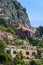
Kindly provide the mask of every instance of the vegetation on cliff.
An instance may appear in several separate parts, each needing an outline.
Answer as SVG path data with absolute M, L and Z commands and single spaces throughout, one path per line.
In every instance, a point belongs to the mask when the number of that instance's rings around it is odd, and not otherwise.
M 0 3 L 3 3 L 1 5 L 4 14 L 4 16 L 0 16 L 0 64 L 3 64 L 3 65 L 43 65 L 43 59 L 42 59 L 42 56 L 41 53 L 43 53 L 43 26 L 40 26 L 40 27 L 36 28 L 36 33 L 35 33 L 35 37 L 26 36 L 25 34 L 24 36 L 22 35 L 22 30 L 21 29 L 17 30 L 17 28 L 19 28 L 19 26 L 20 24 L 24 26 L 27 28 L 27 27 L 31 27 L 31 25 L 30 25 L 30 21 L 26 12 L 26 9 L 24 7 L 21 6 L 21 4 L 19 2 L 17 2 L 17 0 L 0 0 Z M 5 52 L 5 49 L 6 49 L 6 45 L 13 45 L 13 46 L 19 46 L 20 47 L 20 46 L 32 45 L 32 46 L 36 46 L 37 47 L 37 52 L 39 53 L 37 54 L 37 58 L 39 58 L 39 59 L 35 59 L 29 62 L 24 62 L 24 60 L 23 60 L 23 55 L 22 52 L 19 52 L 19 53 L 18 52 L 15 58 L 12 58 L 12 56 L 9 54 Z M 28 42 L 26 43 L 26 44 L 24 44 L 24 41 Z M 17 31 L 19 31 L 17 32 Z M 17 33 L 19 33 L 17 34 Z M 27 44 L 27 43 L 29 43 Z M 3 4 L 3 5 L 2 5 Z

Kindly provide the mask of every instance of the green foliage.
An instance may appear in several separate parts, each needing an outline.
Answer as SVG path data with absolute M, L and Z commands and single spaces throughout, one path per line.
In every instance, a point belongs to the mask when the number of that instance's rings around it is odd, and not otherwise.
M 19 52 L 16 56 L 14 60 L 14 64 L 17 65 L 24 65 L 23 56 L 22 52 Z
M 4 41 L 0 40 L 0 63 L 3 63 L 4 65 L 8 65 L 6 64 L 10 65 L 11 61 L 12 63 L 12 59 L 11 55 L 9 55 L 6 53 L 5 52 L 6 45 L 5 45 Z M 9 63 L 8 64 L 8 62 L 9 62 Z
M 15 34 L 15 33 L 12 28 L 6 28 L 6 31 L 11 33 L 14 34 Z
M 20 36 L 22 36 L 22 30 L 20 29 L 18 29 L 16 33 L 17 34 Z
M 43 26 L 41 26 L 37 28 L 36 31 L 36 36 L 38 37 L 42 37 L 43 33 Z
M 39 42 L 39 41 L 31 37 L 28 37 L 29 42 L 34 46 L 37 46 Z
M 23 59 L 23 53 L 20 51 L 16 56 L 15 58 Z
M 10 27 L 11 25 L 10 26 L 10 21 L 5 19 L 1 17 L 0 18 L 0 25 L 4 26 L 5 27 Z
M 14 45 L 23 45 L 23 44 L 18 37 L 14 36 L 14 40 L 12 41 L 14 41 Z
M 38 60 L 32 60 L 30 63 L 30 65 L 43 65 L 42 60 L 40 59 L 36 59 Z
M 14 65 L 29 65 L 29 63 L 28 62 L 24 62 L 23 59 L 23 55 L 21 51 L 16 55 L 16 56 L 14 60 Z
M 28 37 L 29 42 L 34 46 L 39 46 L 43 48 L 43 40 L 40 40 L 36 38 L 37 39 L 30 37 Z
M 3 43 L 5 42 L 0 40 L 0 52 L 4 52 L 6 47 L 5 43 Z
M 29 40 L 27 36 L 25 36 L 25 39 L 28 43 L 29 41 Z
M 30 63 L 30 65 L 36 65 L 35 61 L 33 59 Z
M 12 65 L 10 63 L 12 62 L 12 58 L 10 54 L 9 56 L 6 52 L 5 54 L 5 50 L 6 46 L 4 42 L 0 40 L 0 63 L 3 63 L 5 65 Z
M 38 46 L 42 47 L 43 49 L 43 41 L 39 42 Z
M 2 18 L 0 18 L 0 25 L 6 26 L 6 21 Z
M 36 60 L 35 61 L 36 65 L 43 65 L 42 60 L 40 59 Z
M 0 53 L 0 63 L 3 63 L 4 64 L 8 62 L 10 63 L 12 60 L 11 56 L 6 53 Z
M 16 41 L 15 40 L 15 45 L 23 45 L 22 42 Z
M 7 28 L 3 26 L 0 26 L 0 29 L 6 31 L 7 32 L 11 32 L 9 33 L 15 34 L 14 30 L 13 29 L 9 27 Z
M 38 55 L 37 53 L 38 57 L 38 58 L 42 58 L 41 52 L 42 54 L 43 52 L 43 48 L 38 47 L 37 49 Z
M 2 18 L 0 18 L 0 29 L 4 30 L 8 32 L 12 33 L 16 34 L 15 33 L 11 26 L 10 21 L 6 20 Z

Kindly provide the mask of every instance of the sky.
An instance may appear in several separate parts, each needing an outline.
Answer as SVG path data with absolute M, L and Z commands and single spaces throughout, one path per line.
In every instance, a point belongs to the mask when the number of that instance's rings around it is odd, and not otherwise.
M 43 26 L 43 0 L 18 0 L 21 4 L 22 6 L 26 8 L 30 21 L 32 26 L 34 27 Z

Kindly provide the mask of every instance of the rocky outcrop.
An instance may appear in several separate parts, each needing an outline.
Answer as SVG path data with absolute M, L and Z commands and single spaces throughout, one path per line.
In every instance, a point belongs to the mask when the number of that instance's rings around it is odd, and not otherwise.
M 4 14 L 4 18 L 9 18 L 11 20 L 12 19 L 16 21 L 20 21 L 18 22 L 20 23 L 27 27 L 27 26 L 31 26 L 30 23 L 30 21 L 26 12 L 26 9 L 23 7 L 21 5 L 17 0 L 0 0 L 0 4 L 1 4 L 3 9 L 2 9 Z

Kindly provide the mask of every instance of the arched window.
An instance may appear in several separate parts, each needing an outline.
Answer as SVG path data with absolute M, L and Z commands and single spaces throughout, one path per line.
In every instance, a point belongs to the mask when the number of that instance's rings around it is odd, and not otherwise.
M 16 54 L 18 52 L 14 51 L 13 54 Z
M 26 55 L 29 55 L 29 52 L 27 50 Z
M 29 57 L 26 57 L 26 59 L 29 59 Z
M 6 51 L 9 55 L 10 51 L 10 50 L 6 50 Z

